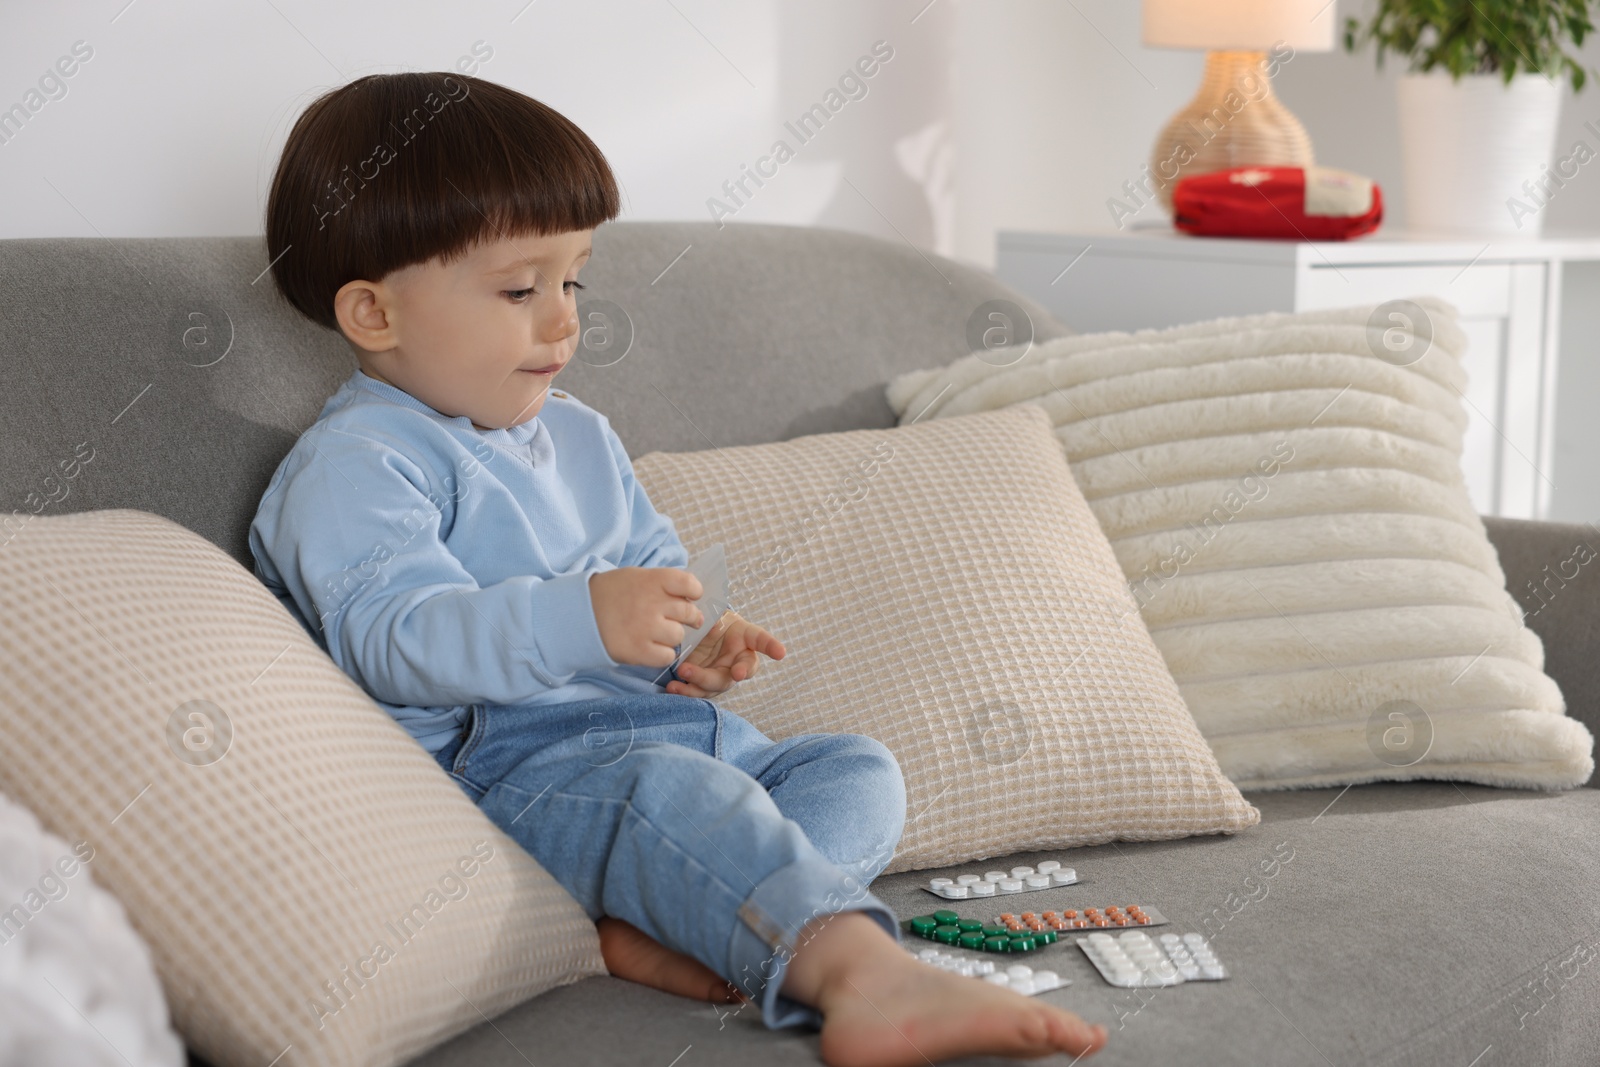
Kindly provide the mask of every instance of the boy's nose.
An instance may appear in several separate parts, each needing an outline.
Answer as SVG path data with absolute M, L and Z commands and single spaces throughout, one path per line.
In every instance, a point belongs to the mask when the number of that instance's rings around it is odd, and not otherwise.
M 580 322 L 576 309 L 564 310 L 545 319 L 541 330 L 541 339 L 547 343 L 559 342 L 573 336 L 580 329 Z

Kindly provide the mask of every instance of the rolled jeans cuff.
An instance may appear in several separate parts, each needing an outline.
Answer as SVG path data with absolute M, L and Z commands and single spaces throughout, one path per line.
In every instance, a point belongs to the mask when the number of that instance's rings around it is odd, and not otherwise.
M 803 1024 L 820 1025 L 820 1012 L 780 993 L 791 957 L 805 945 L 795 943 L 803 928 L 815 919 L 842 912 L 861 911 L 873 917 L 894 940 L 900 941 L 899 923 L 893 911 L 872 893 L 861 879 L 829 864 L 793 862 L 769 874 L 740 905 L 729 947 L 729 974 L 734 985 L 760 1005 L 765 1026 L 773 1029 Z

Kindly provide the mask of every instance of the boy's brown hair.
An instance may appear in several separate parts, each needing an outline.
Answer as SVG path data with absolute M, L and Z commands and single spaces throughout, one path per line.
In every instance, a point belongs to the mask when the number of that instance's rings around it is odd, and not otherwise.
M 321 95 L 298 118 L 287 139 L 267 199 L 265 229 L 269 260 L 276 287 L 295 308 L 322 326 L 338 331 L 333 302 L 338 289 L 353 279 L 380 280 L 392 271 L 438 257 L 448 265 L 481 241 L 591 229 L 619 215 L 617 181 L 599 148 L 571 121 L 539 101 L 495 83 L 453 73 L 421 72 L 369 75 Z

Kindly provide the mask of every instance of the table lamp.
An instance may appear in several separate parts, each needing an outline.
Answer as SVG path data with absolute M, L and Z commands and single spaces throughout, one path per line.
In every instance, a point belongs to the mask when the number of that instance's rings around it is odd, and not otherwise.
M 1249 165 L 1313 166 L 1311 141 L 1301 123 L 1275 96 L 1269 74 L 1288 57 L 1302 51 L 1331 51 L 1335 44 L 1335 5 L 1333 0 L 1143 0 L 1142 39 L 1148 47 L 1207 49 L 1205 72 L 1197 95 L 1165 126 L 1154 146 L 1150 169 L 1159 198 L 1170 213 L 1173 189 L 1180 177 Z

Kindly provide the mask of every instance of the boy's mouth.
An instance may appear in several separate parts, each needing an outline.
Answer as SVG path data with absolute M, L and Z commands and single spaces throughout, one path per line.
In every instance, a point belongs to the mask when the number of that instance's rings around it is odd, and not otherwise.
M 545 376 L 551 376 L 562 368 L 566 364 L 562 363 L 554 363 L 538 368 L 519 368 L 520 373 L 521 372 Z

